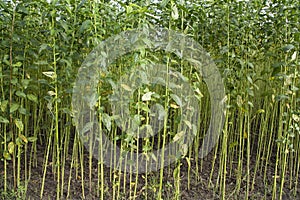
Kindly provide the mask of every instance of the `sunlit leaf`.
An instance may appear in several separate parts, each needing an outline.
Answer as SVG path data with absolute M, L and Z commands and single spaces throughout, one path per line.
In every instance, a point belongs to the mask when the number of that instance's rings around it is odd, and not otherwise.
M 9 152 L 5 151 L 4 150 L 3 155 L 4 159 L 9 160 L 11 160 L 11 156 Z
M 183 131 L 182 131 L 178 133 L 174 136 L 173 141 L 173 142 L 177 142 L 179 140 L 184 136 L 185 132 Z
M 15 63 L 13 66 L 16 67 L 21 67 L 22 65 L 22 63 L 20 62 Z
M 292 56 L 291 58 L 291 62 L 292 61 L 296 60 L 297 55 L 297 51 L 295 51 Z
M 172 11 L 171 15 L 174 20 L 177 20 L 179 18 L 178 9 L 175 3 L 172 7 Z
M 171 102 L 170 107 L 175 109 L 179 108 L 179 106 L 173 103 L 172 104 Z
M 142 101 L 150 101 L 151 99 L 152 94 L 154 94 L 154 92 L 149 92 L 145 93 L 142 97 Z
M 44 75 L 52 79 L 55 79 L 56 77 L 55 72 L 51 71 L 46 71 L 48 72 L 42 72 Z
M 192 129 L 192 125 L 190 121 L 186 120 L 184 120 L 184 123 L 190 128 L 188 129 Z
M 300 120 L 300 116 L 295 114 L 292 114 L 292 118 L 295 122 L 299 122 Z
M 57 94 L 53 91 L 48 91 L 47 94 L 51 96 L 55 96 Z
M 19 119 L 15 119 L 15 124 L 20 131 L 23 131 L 24 127 L 23 122 Z

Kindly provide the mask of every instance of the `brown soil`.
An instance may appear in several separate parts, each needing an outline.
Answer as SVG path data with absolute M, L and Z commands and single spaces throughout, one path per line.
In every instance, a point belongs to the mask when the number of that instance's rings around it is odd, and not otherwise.
M 184 200 L 221 199 L 220 189 L 214 187 L 218 179 L 218 169 L 219 165 L 217 160 L 215 164 L 215 168 L 213 172 L 211 182 L 209 182 L 213 157 L 212 153 L 201 161 L 198 177 L 195 173 L 196 166 L 195 162 L 191 162 L 191 169 L 189 177 L 187 163 L 183 159 L 180 174 L 180 199 Z M 85 161 L 85 174 L 83 179 L 84 183 L 84 188 L 82 188 L 80 173 L 75 178 L 75 170 L 70 171 L 71 155 L 70 153 L 65 166 L 64 175 L 64 199 L 67 199 L 67 191 L 70 172 L 72 172 L 72 176 L 70 184 L 70 190 L 69 199 L 83 199 L 83 190 L 86 199 L 100 199 L 96 192 L 97 182 L 97 160 L 93 161 L 91 185 L 89 179 L 89 173 L 88 160 Z M 38 146 L 37 165 L 31 168 L 31 176 L 27 188 L 26 199 L 40 199 L 40 193 L 42 184 L 43 170 L 42 164 L 45 150 L 42 146 Z M 250 196 L 249 199 L 272 199 L 272 190 L 274 170 L 274 162 L 270 163 L 265 184 L 263 178 L 263 174 L 257 173 L 253 190 L 249 191 Z M 236 186 L 236 170 L 229 171 L 228 167 L 226 182 L 226 195 L 225 199 L 245 199 L 246 186 L 247 182 L 247 177 L 244 178 L 241 184 L 241 188 L 239 193 L 235 192 Z M 43 195 L 42 199 L 55 199 L 56 195 L 56 184 L 54 173 L 52 173 L 52 167 L 53 163 L 49 161 L 45 182 Z M 173 172 L 175 166 L 165 167 L 164 174 L 163 199 L 174 199 L 174 183 Z M 113 185 L 110 180 L 111 168 L 104 168 L 105 190 L 105 199 L 112 199 Z M 130 188 L 129 180 L 131 175 L 127 174 L 121 176 L 121 185 L 120 189 L 122 196 L 118 199 L 128 199 Z M 145 174 L 140 174 L 138 178 L 137 195 L 137 200 L 145 199 Z M 290 182 L 287 179 L 284 189 L 283 199 L 300 199 L 300 189 L 299 184 L 296 196 L 293 195 L 293 191 L 289 189 Z M 157 188 L 159 183 L 158 172 L 148 174 L 148 185 Z M 12 163 L 10 160 L 7 165 L 9 174 L 9 185 L 12 189 Z M 252 184 L 254 173 L 255 160 L 253 159 L 250 170 L 250 184 Z M 148 188 L 147 192 L 148 199 L 155 199 L 154 189 Z M 3 162 L 0 162 L 0 169 L 3 169 Z M 0 172 L 0 178 L 3 180 L 3 172 Z M 21 174 L 24 178 L 24 165 Z M 0 188 L 3 188 L 3 181 L 1 181 Z M 133 175 L 131 180 L 135 181 L 135 175 Z M 124 184 L 124 177 L 126 177 L 126 183 Z M 277 185 L 279 188 L 279 178 Z M 244 170 L 242 174 L 246 174 Z M 132 186 L 131 191 L 134 191 Z M 188 188 L 188 181 L 190 183 Z

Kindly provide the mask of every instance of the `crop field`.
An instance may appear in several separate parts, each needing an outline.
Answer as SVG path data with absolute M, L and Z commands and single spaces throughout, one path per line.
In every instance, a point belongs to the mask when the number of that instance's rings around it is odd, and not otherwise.
M 300 199 L 300 22 L 300 0 L 161 0 L 144 0 L 0 0 L 0 199 L 113 199 L 147 200 L 252 199 L 280 200 Z

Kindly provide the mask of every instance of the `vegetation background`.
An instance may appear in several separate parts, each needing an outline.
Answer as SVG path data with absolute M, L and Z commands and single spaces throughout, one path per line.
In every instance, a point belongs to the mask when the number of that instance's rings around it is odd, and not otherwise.
M 44 0 L 1 0 L 0 5 L 0 166 L 0 192 L 2 199 L 34 199 L 38 198 L 47 199 L 178 199 L 299 199 L 300 141 L 300 101 L 299 90 L 300 62 L 299 58 L 300 36 L 300 5 L 298 0 L 251 0 L 247 1 L 231 0 L 202 0 L 165 0 L 161 1 L 119 0 L 110 1 L 100 0 L 54 0 L 49 3 Z M 170 65 L 177 68 L 193 84 L 201 109 L 201 128 L 193 144 L 178 162 L 159 171 L 136 175 L 132 173 L 109 168 L 94 158 L 88 149 L 84 148 L 72 123 L 72 110 L 71 105 L 72 91 L 77 72 L 85 58 L 100 42 L 125 30 L 154 25 L 164 27 L 181 32 L 198 41 L 214 60 L 223 78 L 226 89 L 227 101 L 225 125 L 218 143 L 211 153 L 205 159 L 198 159 L 197 153 L 209 121 L 209 95 L 200 75 L 190 66 L 172 55 L 154 54 L 147 51 L 135 52 L 122 58 L 111 67 L 110 80 L 117 80 L 126 71 L 129 66 L 155 59 L 170 61 Z M 111 86 L 99 87 L 100 96 L 98 108 L 100 123 L 111 123 L 110 137 L 122 148 L 132 147 L 131 152 L 138 141 L 119 131 L 110 115 L 103 115 L 108 103 L 106 98 L 111 91 Z M 150 100 L 171 103 L 169 122 L 176 127 L 178 112 L 178 99 L 164 95 L 165 89 L 145 87 L 136 92 L 135 102 L 137 113 L 148 106 L 141 98 L 146 92 L 153 91 L 160 95 Z M 141 141 L 150 150 L 164 145 L 165 136 L 171 140 L 180 137 L 172 128 L 165 128 L 167 135 Z

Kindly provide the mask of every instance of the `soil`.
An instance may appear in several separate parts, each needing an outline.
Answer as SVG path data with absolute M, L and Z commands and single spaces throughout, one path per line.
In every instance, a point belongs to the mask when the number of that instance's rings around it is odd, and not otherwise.
M 191 169 L 188 173 L 188 165 L 186 161 L 182 160 L 180 170 L 180 189 L 181 193 L 179 199 L 186 200 L 217 199 L 221 199 L 220 189 L 214 187 L 218 180 L 219 163 L 218 154 L 213 173 L 211 182 L 209 182 L 212 165 L 213 153 L 211 152 L 205 159 L 201 160 L 200 170 L 198 175 L 195 174 L 196 166 L 195 162 L 191 162 Z M 76 177 L 74 169 L 70 170 L 71 158 L 72 154 L 69 154 L 65 164 L 64 177 L 64 199 L 84 199 L 82 195 L 84 190 L 85 199 L 100 199 L 96 191 L 97 183 L 97 161 L 93 159 L 92 174 L 92 179 L 89 181 L 89 171 L 88 160 L 84 161 L 85 171 L 84 178 L 80 177 L 80 170 Z M 38 145 L 37 165 L 31 167 L 31 175 L 27 187 L 26 199 L 40 199 L 40 193 L 42 184 L 43 172 L 44 146 Z M 249 199 L 272 199 L 272 188 L 275 163 L 271 161 L 268 168 L 266 184 L 264 185 L 263 174 L 257 173 L 253 187 L 249 194 Z M 226 195 L 225 199 L 245 199 L 247 176 L 243 179 L 239 193 L 235 192 L 236 186 L 236 170 L 229 171 L 229 162 L 228 165 L 226 183 Z M 56 185 L 55 176 L 52 172 L 53 163 L 49 161 L 44 187 L 44 191 L 42 199 L 56 199 Z M 174 199 L 174 183 L 173 172 L 176 166 L 174 165 L 164 168 L 164 174 L 163 199 Z M 105 190 L 105 199 L 112 199 L 113 189 L 113 184 L 110 180 L 111 168 L 104 168 Z M 129 199 L 130 183 L 129 185 L 130 174 L 120 177 L 121 183 L 120 192 L 124 195 L 118 199 Z M 286 180 L 282 199 L 300 199 L 300 188 L 298 183 L 296 195 L 293 195 L 293 190 L 289 189 L 290 181 Z M 138 174 L 137 200 L 145 199 L 145 174 Z M 148 173 L 148 185 L 157 187 L 159 183 L 157 172 Z M 7 165 L 9 174 L 9 185 L 12 189 L 12 163 L 10 160 Z M 253 158 L 250 170 L 250 183 L 251 185 L 254 175 L 255 158 Z M 147 193 L 148 199 L 155 199 L 154 188 L 149 188 Z M 67 191 L 70 172 L 72 172 L 72 177 L 70 180 L 70 193 L 68 198 L 67 197 Z M 0 163 L 0 169 L 4 169 L 2 160 Z M 0 178 L 3 180 L 3 172 L 0 172 Z M 25 174 L 23 165 L 22 174 L 23 178 Z M 0 188 L 3 188 L 3 181 L 1 181 Z M 233 163 L 233 169 L 236 168 L 236 163 Z M 132 174 L 132 180 L 135 180 L 135 176 Z M 278 178 L 277 186 L 279 187 L 280 183 Z M 84 188 L 82 188 L 82 179 L 84 182 Z M 275 161 L 275 157 L 270 160 Z M 126 179 L 124 185 L 124 176 Z M 132 186 L 131 191 L 134 191 Z M 244 170 L 243 174 L 246 174 Z

